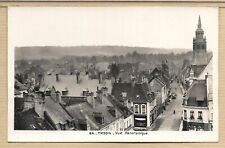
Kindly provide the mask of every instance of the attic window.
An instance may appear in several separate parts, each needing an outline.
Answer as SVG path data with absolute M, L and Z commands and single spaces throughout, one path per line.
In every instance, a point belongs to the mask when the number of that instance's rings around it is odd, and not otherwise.
M 108 112 L 114 117 L 116 117 L 116 110 L 111 106 L 107 106 L 108 108 Z
M 122 92 L 122 97 L 127 97 L 127 92 Z
M 137 97 L 139 100 L 140 96 L 141 95 L 136 95 L 136 99 Z
M 87 123 L 86 119 L 78 119 L 78 124 L 80 129 L 83 130 L 87 130 Z
M 102 124 L 104 124 L 104 118 L 101 112 L 93 112 L 93 116 L 97 122 L 97 123 Z
M 197 105 L 199 106 L 203 106 L 203 101 L 197 101 Z

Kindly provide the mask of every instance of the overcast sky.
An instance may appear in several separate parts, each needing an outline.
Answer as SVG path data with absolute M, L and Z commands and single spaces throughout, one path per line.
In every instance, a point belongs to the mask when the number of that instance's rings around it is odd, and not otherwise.
M 69 46 L 92 45 L 113 45 L 136 46 L 147 47 L 170 48 L 185 48 L 192 49 L 192 41 L 197 27 L 198 17 L 200 14 L 202 22 L 202 28 L 204 29 L 207 40 L 207 46 L 211 49 L 218 49 L 218 8 L 202 8 L 194 7 L 190 8 L 182 7 L 106 7 L 60 7 L 56 8 L 52 7 L 32 7 L 34 8 L 26 7 L 9 8 L 9 47 L 22 46 Z

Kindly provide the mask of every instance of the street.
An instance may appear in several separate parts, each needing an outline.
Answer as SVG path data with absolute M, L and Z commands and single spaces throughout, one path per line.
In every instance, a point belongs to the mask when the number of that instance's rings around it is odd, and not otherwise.
M 154 131 L 178 131 L 180 126 L 182 113 L 182 99 L 183 95 L 181 89 L 177 83 L 175 82 L 174 81 L 171 85 L 172 91 L 173 91 L 177 94 L 177 98 L 176 99 L 172 99 L 172 101 L 166 106 L 166 110 L 158 117 L 153 125 L 151 130 Z M 174 111 L 175 109 L 175 114 L 173 113 Z

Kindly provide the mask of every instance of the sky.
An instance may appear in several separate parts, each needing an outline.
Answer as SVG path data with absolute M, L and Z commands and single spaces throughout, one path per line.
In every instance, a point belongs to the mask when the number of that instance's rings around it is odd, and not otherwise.
M 108 45 L 131 46 L 167 48 L 179 48 L 192 49 L 192 43 L 197 25 L 199 15 L 201 16 L 202 26 L 206 36 L 208 49 L 218 49 L 218 9 L 211 7 L 128 7 L 10 7 L 8 15 L 9 33 L 9 47 L 12 48 L 20 46 L 79 46 Z

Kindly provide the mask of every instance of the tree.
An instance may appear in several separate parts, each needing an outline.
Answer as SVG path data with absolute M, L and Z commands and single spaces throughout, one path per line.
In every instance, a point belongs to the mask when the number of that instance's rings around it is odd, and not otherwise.
M 112 65 L 110 67 L 110 72 L 113 77 L 114 77 L 115 81 L 116 82 L 117 82 L 117 78 L 119 74 L 119 68 L 117 64 L 116 63 L 112 63 Z

